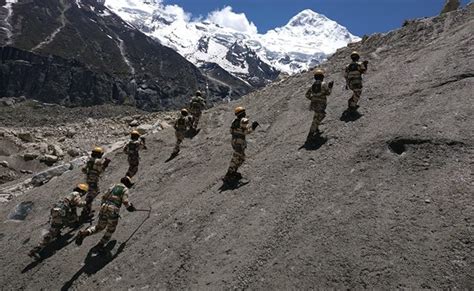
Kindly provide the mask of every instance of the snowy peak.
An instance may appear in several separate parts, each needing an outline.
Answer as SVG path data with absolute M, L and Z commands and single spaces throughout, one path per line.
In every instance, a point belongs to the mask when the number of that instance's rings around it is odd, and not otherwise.
M 106 0 L 105 5 L 127 22 L 136 27 L 146 34 L 158 40 L 164 45 L 172 48 L 198 67 L 203 67 L 207 63 L 214 63 L 226 71 L 250 84 L 265 84 L 272 81 L 277 71 L 293 74 L 310 68 L 323 61 L 339 48 L 359 39 L 338 23 L 310 9 L 303 10 L 289 20 L 285 26 L 279 27 L 262 34 L 239 30 L 232 26 L 226 26 L 222 19 L 214 17 L 216 12 L 211 13 L 204 19 L 193 19 L 183 8 L 176 5 L 167 5 L 159 0 Z M 233 13 L 234 17 L 246 17 L 241 14 Z M 230 7 L 226 7 L 228 13 L 232 12 Z
M 307 9 L 302 11 L 290 19 L 290 20 L 286 26 L 294 27 L 301 26 L 305 26 L 309 25 L 314 26 L 325 22 L 326 21 L 332 21 L 325 16 L 321 14 L 319 14 L 310 9 Z

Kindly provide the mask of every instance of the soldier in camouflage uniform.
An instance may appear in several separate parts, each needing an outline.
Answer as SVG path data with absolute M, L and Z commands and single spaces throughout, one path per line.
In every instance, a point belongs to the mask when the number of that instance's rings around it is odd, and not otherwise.
M 129 190 L 133 185 L 129 177 L 123 177 L 120 182 L 109 189 L 107 193 L 103 197 L 98 218 L 99 218 L 97 225 L 88 228 L 80 231 L 76 237 L 75 241 L 77 245 L 81 245 L 85 237 L 95 234 L 105 229 L 107 230 L 97 246 L 99 249 L 103 248 L 110 239 L 116 229 L 120 215 L 119 215 L 122 204 L 126 207 L 127 211 L 132 212 L 136 210 L 132 203 L 129 200 Z
M 314 72 L 314 78 L 315 80 L 313 84 L 306 94 L 306 98 L 310 100 L 311 102 L 310 108 L 315 112 L 308 136 L 308 140 L 312 140 L 320 134 L 319 127 L 321 121 L 325 118 L 326 114 L 325 110 L 327 105 L 327 96 L 331 95 L 332 88 L 334 84 L 332 81 L 328 83 L 324 82 L 324 72 L 320 69 L 316 69 Z
M 131 132 L 131 139 L 128 143 L 124 148 L 124 151 L 128 156 L 129 169 L 125 175 L 131 178 L 137 173 L 139 164 L 140 157 L 139 156 L 139 151 L 143 149 L 146 149 L 145 140 L 143 137 L 140 137 L 140 133 L 135 130 Z
M 93 201 L 100 191 L 98 183 L 101 175 L 109 165 L 110 161 L 109 159 L 103 157 L 104 152 L 101 147 L 97 147 L 92 150 L 91 156 L 82 170 L 85 175 L 86 173 L 86 181 L 89 186 L 89 190 L 86 197 L 86 204 L 81 213 L 81 218 L 86 219 L 90 218 L 92 205 Z
M 232 140 L 231 144 L 234 151 L 230 164 L 229 168 L 226 174 L 223 179 L 224 183 L 231 183 L 238 180 L 242 178 L 242 174 L 238 173 L 238 168 L 242 165 L 245 160 L 245 150 L 247 146 L 246 135 L 251 133 L 260 125 L 255 121 L 250 125 L 249 120 L 246 116 L 246 112 L 245 108 L 241 107 L 237 107 L 235 110 L 236 119 L 232 123 L 230 130 L 232 136 Z
M 186 131 L 188 131 L 192 124 L 192 118 L 190 118 L 189 113 L 187 109 L 182 109 L 181 111 L 181 115 L 175 122 L 174 126 L 176 138 L 177 139 L 174 150 L 172 154 L 175 155 L 179 154 L 180 149 L 180 145 L 184 139 L 185 137 Z
M 206 102 L 202 95 L 201 91 L 197 91 L 194 97 L 191 99 L 189 107 L 190 114 L 191 114 L 193 118 L 192 129 L 197 130 L 198 125 L 202 114 L 202 110 L 204 110 L 206 105 Z
M 354 51 L 351 55 L 352 62 L 346 67 L 344 75 L 346 82 L 346 87 L 353 91 L 353 95 L 348 101 L 348 111 L 353 111 L 357 110 L 358 106 L 358 102 L 361 96 L 363 86 L 362 81 L 362 75 L 367 71 L 368 61 L 359 62 L 360 56 L 358 52 Z
M 54 205 L 50 213 L 50 226 L 47 232 L 43 237 L 42 241 L 34 248 L 29 252 L 29 256 L 37 258 L 42 249 L 48 245 L 52 241 L 59 236 L 63 227 L 73 225 L 79 221 L 76 208 L 79 207 L 84 207 L 87 203 L 80 198 L 87 193 L 89 188 L 87 184 L 79 184 L 74 188 L 72 192 Z

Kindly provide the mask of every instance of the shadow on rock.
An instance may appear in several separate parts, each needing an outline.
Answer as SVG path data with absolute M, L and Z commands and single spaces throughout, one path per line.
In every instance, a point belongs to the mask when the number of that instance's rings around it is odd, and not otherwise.
M 197 135 L 198 135 L 201 130 L 200 128 L 198 129 L 188 129 L 190 130 L 186 131 L 185 136 L 187 138 L 192 139 Z
M 364 115 L 358 112 L 359 111 L 345 110 L 342 114 L 340 118 L 341 121 L 348 122 L 352 122 L 356 121 Z
M 84 266 L 78 271 L 73 275 L 73 277 L 62 286 L 61 290 L 69 290 L 75 281 L 83 274 L 90 276 L 96 273 L 102 269 L 108 264 L 114 260 L 122 252 L 126 245 L 126 242 L 123 242 L 119 247 L 116 252 L 112 256 L 112 251 L 117 243 L 117 240 L 112 240 L 106 245 L 104 249 L 100 250 L 95 246 L 90 249 L 84 261 Z
M 167 163 L 171 161 L 176 158 L 179 154 L 180 153 L 172 153 L 169 158 L 164 162 Z
M 42 250 L 39 254 L 39 258 L 34 261 L 28 265 L 23 269 L 21 273 L 25 273 L 31 270 L 40 264 L 44 261 L 51 257 L 58 251 L 70 244 L 73 240 L 74 239 L 70 239 L 75 235 L 73 233 L 75 229 L 73 229 L 63 235 L 62 235 L 52 242 Z
M 150 209 L 146 211 L 147 215 L 137 227 L 123 243 L 121 243 L 116 252 L 112 256 L 112 251 L 117 243 L 117 241 L 115 240 L 110 241 L 105 247 L 104 249 L 100 250 L 95 246 L 90 249 L 84 261 L 84 266 L 72 276 L 73 277 L 62 286 L 61 290 L 69 290 L 74 283 L 82 274 L 86 274 L 90 276 L 96 273 L 102 269 L 120 255 L 124 250 L 126 245 L 130 240 L 150 217 L 151 213 L 151 206 Z
M 303 145 L 299 148 L 299 150 L 304 149 L 314 151 L 312 150 L 317 150 L 323 146 L 328 140 L 328 138 L 323 136 L 318 136 L 316 137 L 311 139 L 307 139 Z
M 227 182 L 223 183 L 219 190 L 220 193 L 231 190 L 235 190 L 240 188 L 250 183 L 250 180 L 249 180 L 244 179 L 240 180 L 232 182 Z

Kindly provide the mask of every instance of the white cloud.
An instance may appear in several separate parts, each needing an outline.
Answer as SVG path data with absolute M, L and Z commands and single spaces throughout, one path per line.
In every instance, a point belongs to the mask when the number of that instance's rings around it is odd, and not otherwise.
M 227 6 L 222 9 L 214 11 L 209 14 L 207 20 L 225 27 L 233 29 L 237 31 L 252 34 L 257 34 L 257 28 L 254 23 L 249 21 L 244 13 L 237 13 L 233 12 L 231 6 Z

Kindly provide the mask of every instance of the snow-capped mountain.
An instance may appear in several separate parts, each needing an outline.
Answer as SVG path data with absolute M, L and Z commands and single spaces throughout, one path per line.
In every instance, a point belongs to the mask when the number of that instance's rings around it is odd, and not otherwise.
M 181 7 L 174 5 L 164 5 L 160 0 L 106 0 L 105 5 L 127 22 L 136 27 L 146 34 L 157 39 L 164 45 L 171 47 L 197 66 L 202 67 L 209 63 L 214 63 L 253 86 L 259 86 L 275 79 L 280 71 L 291 74 L 310 68 L 324 60 L 339 48 L 360 39 L 353 35 L 344 27 L 322 15 L 308 9 L 301 12 L 292 18 L 285 26 L 273 29 L 264 34 L 238 31 L 232 28 L 224 27 L 209 20 L 193 20 Z

